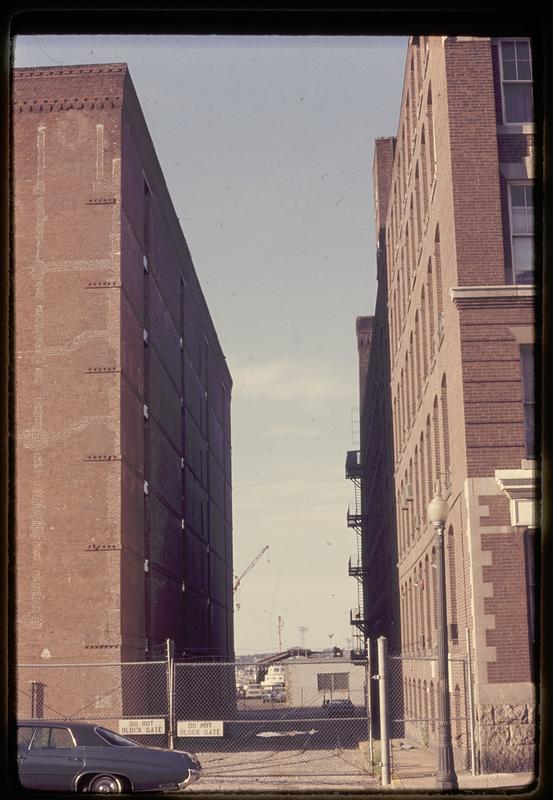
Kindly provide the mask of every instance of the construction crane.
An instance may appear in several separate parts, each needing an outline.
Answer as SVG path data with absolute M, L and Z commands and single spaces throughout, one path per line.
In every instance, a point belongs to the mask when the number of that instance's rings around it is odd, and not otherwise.
M 235 581 L 233 587 L 233 594 L 235 594 L 242 580 L 256 564 L 264 553 L 268 550 L 269 546 L 270 545 L 266 545 L 249 564 L 243 572 L 239 576 L 235 576 Z M 237 605 L 237 609 L 240 607 Z

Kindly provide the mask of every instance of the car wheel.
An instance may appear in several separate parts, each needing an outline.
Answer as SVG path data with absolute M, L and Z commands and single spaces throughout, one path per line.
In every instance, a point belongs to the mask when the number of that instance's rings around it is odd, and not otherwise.
M 108 774 L 95 776 L 88 785 L 88 792 L 93 793 L 122 793 L 122 786 L 121 781 L 116 777 Z

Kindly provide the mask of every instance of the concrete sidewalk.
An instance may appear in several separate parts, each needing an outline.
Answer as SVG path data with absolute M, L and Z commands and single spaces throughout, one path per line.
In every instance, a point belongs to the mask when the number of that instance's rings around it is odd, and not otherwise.
M 424 792 L 436 790 L 435 781 L 437 769 L 438 753 L 434 750 L 421 747 L 414 743 L 407 740 L 393 740 L 391 754 L 391 784 L 383 789 L 420 790 Z M 480 790 L 507 789 L 518 789 L 522 792 L 530 792 L 535 786 L 535 779 L 533 773 L 505 773 L 473 775 L 469 770 L 456 768 L 457 776 L 460 790 L 474 793 Z

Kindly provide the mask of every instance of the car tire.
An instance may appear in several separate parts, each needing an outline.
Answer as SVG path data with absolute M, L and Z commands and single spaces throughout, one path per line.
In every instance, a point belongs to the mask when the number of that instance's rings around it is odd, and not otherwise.
M 118 777 L 108 774 L 95 775 L 88 785 L 87 792 L 92 793 L 122 793 L 123 789 L 121 781 Z

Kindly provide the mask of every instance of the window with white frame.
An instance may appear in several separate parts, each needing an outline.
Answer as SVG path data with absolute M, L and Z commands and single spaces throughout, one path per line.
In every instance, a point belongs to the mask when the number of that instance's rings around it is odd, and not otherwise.
M 511 232 L 511 247 L 513 270 L 513 283 L 534 283 L 534 217 L 533 186 L 531 182 L 518 182 L 509 184 L 509 201 Z
M 530 40 L 500 40 L 500 54 L 503 106 L 503 117 L 505 123 L 533 123 L 532 66 Z

